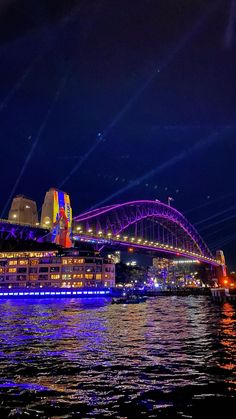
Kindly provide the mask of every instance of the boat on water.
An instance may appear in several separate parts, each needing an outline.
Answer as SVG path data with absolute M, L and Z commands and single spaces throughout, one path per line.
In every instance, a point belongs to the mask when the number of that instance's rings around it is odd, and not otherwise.
M 113 304 L 137 304 L 145 302 L 147 299 L 147 297 L 146 296 L 134 295 L 124 295 L 116 298 L 114 297 L 111 302 Z

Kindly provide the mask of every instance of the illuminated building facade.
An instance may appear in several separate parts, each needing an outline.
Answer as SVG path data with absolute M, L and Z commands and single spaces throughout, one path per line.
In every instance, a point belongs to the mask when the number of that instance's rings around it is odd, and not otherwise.
M 164 289 L 168 288 L 177 287 L 197 287 L 204 286 L 200 278 L 201 276 L 199 270 L 200 263 L 199 260 L 181 259 L 176 259 L 174 260 L 162 258 L 153 258 L 153 266 L 149 267 L 148 276 L 149 280 L 148 281 L 149 285 L 157 288 L 159 287 Z
M 37 207 L 36 202 L 29 198 L 24 196 L 25 195 L 17 195 L 13 200 L 11 206 L 8 217 L 8 220 L 15 223 L 32 225 L 35 226 L 39 224 L 38 222 L 38 218 Z
M 58 190 L 54 188 L 50 188 L 50 190 L 46 193 L 42 209 L 41 220 L 41 225 L 42 227 L 51 229 L 52 233 L 52 241 L 57 244 L 63 247 L 68 248 L 72 246 L 71 238 L 72 224 L 72 209 L 70 203 L 70 198 L 68 194 L 62 191 Z
M 55 287 L 59 288 L 98 287 L 111 287 L 115 286 L 115 265 L 109 260 L 96 255 L 92 252 L 88 253 L 74 249 L 71 251 L 60 254 L 56 251 L 40 251 L 8 252 L 0 253 L 0 288 L 34 288 Z

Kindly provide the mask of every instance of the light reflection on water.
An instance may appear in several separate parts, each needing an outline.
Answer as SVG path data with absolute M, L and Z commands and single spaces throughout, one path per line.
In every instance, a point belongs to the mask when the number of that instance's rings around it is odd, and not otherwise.
M 132 417 L 201 417 L 206 408 L 210 406 L 212 413 L 229 408 L 235 399 L 236 347 L 235 307 L 227 302 L 221 306 L 213 304 L 207 297 L 163 297 L 150 299 L 145 304 L 129 305 L 111 305 L 109 300 L 103 298 L 83 299 L 6 300 L 0 302 L 1 371 L 0 376 L 0 417 L 37 417 L 53 417 L 57 418 L 70 417 L 115 417 L 119 418 Z

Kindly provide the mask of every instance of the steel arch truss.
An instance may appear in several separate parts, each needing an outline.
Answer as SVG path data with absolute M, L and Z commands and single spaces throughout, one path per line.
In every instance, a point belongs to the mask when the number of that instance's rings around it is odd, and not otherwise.
M 157 201 L 146 201 L 134 201 L 116 205 L 112 205 L 84 213 L 74 218 L 74 235 L 83 234 L 95 238 L 128 240 L 126 241 L 131 244 L 140 243 L 145 247 L 145 242 L 147 248 L 152 245 L 160 249 L 164 247 L 168 250 L 179 251 L 183 254 L 195 255 L 206 259 L 213 259 L 211 252 L 196 230 L 181 213 L 172 207 Z

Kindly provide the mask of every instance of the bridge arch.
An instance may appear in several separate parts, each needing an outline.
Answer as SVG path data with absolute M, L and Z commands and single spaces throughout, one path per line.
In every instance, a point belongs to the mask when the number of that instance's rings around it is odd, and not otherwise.
M 151 246 L 151 242 L 155 246 L 165 247 L 176 251 L 181 251 L 181 254 L 186 254 L 198 256 L 207 260 L 213 259 L 212 253 L 193 225 L 186 219 L 184 215 L 174 208 L 159 201 L 143 200 L 133 201 L 108 206 L 86 212 L 74 218 L 74 233 L 88 235 L 95 238 L 99 237 L 102 239 L 108 238 L 113 239 L 122 239 L 118 237 L 125 233 L 129 233 L 128 244 L 136 243 L 137 238 L 142 244 L 147 243 L 147 248 Z M 144 222 L 151 225 L 155 236 L 152 240 L 147 240 L 144 231 L 138 232 L 138 227 Z M 146 230 L 150 227 L 145 226 Z

